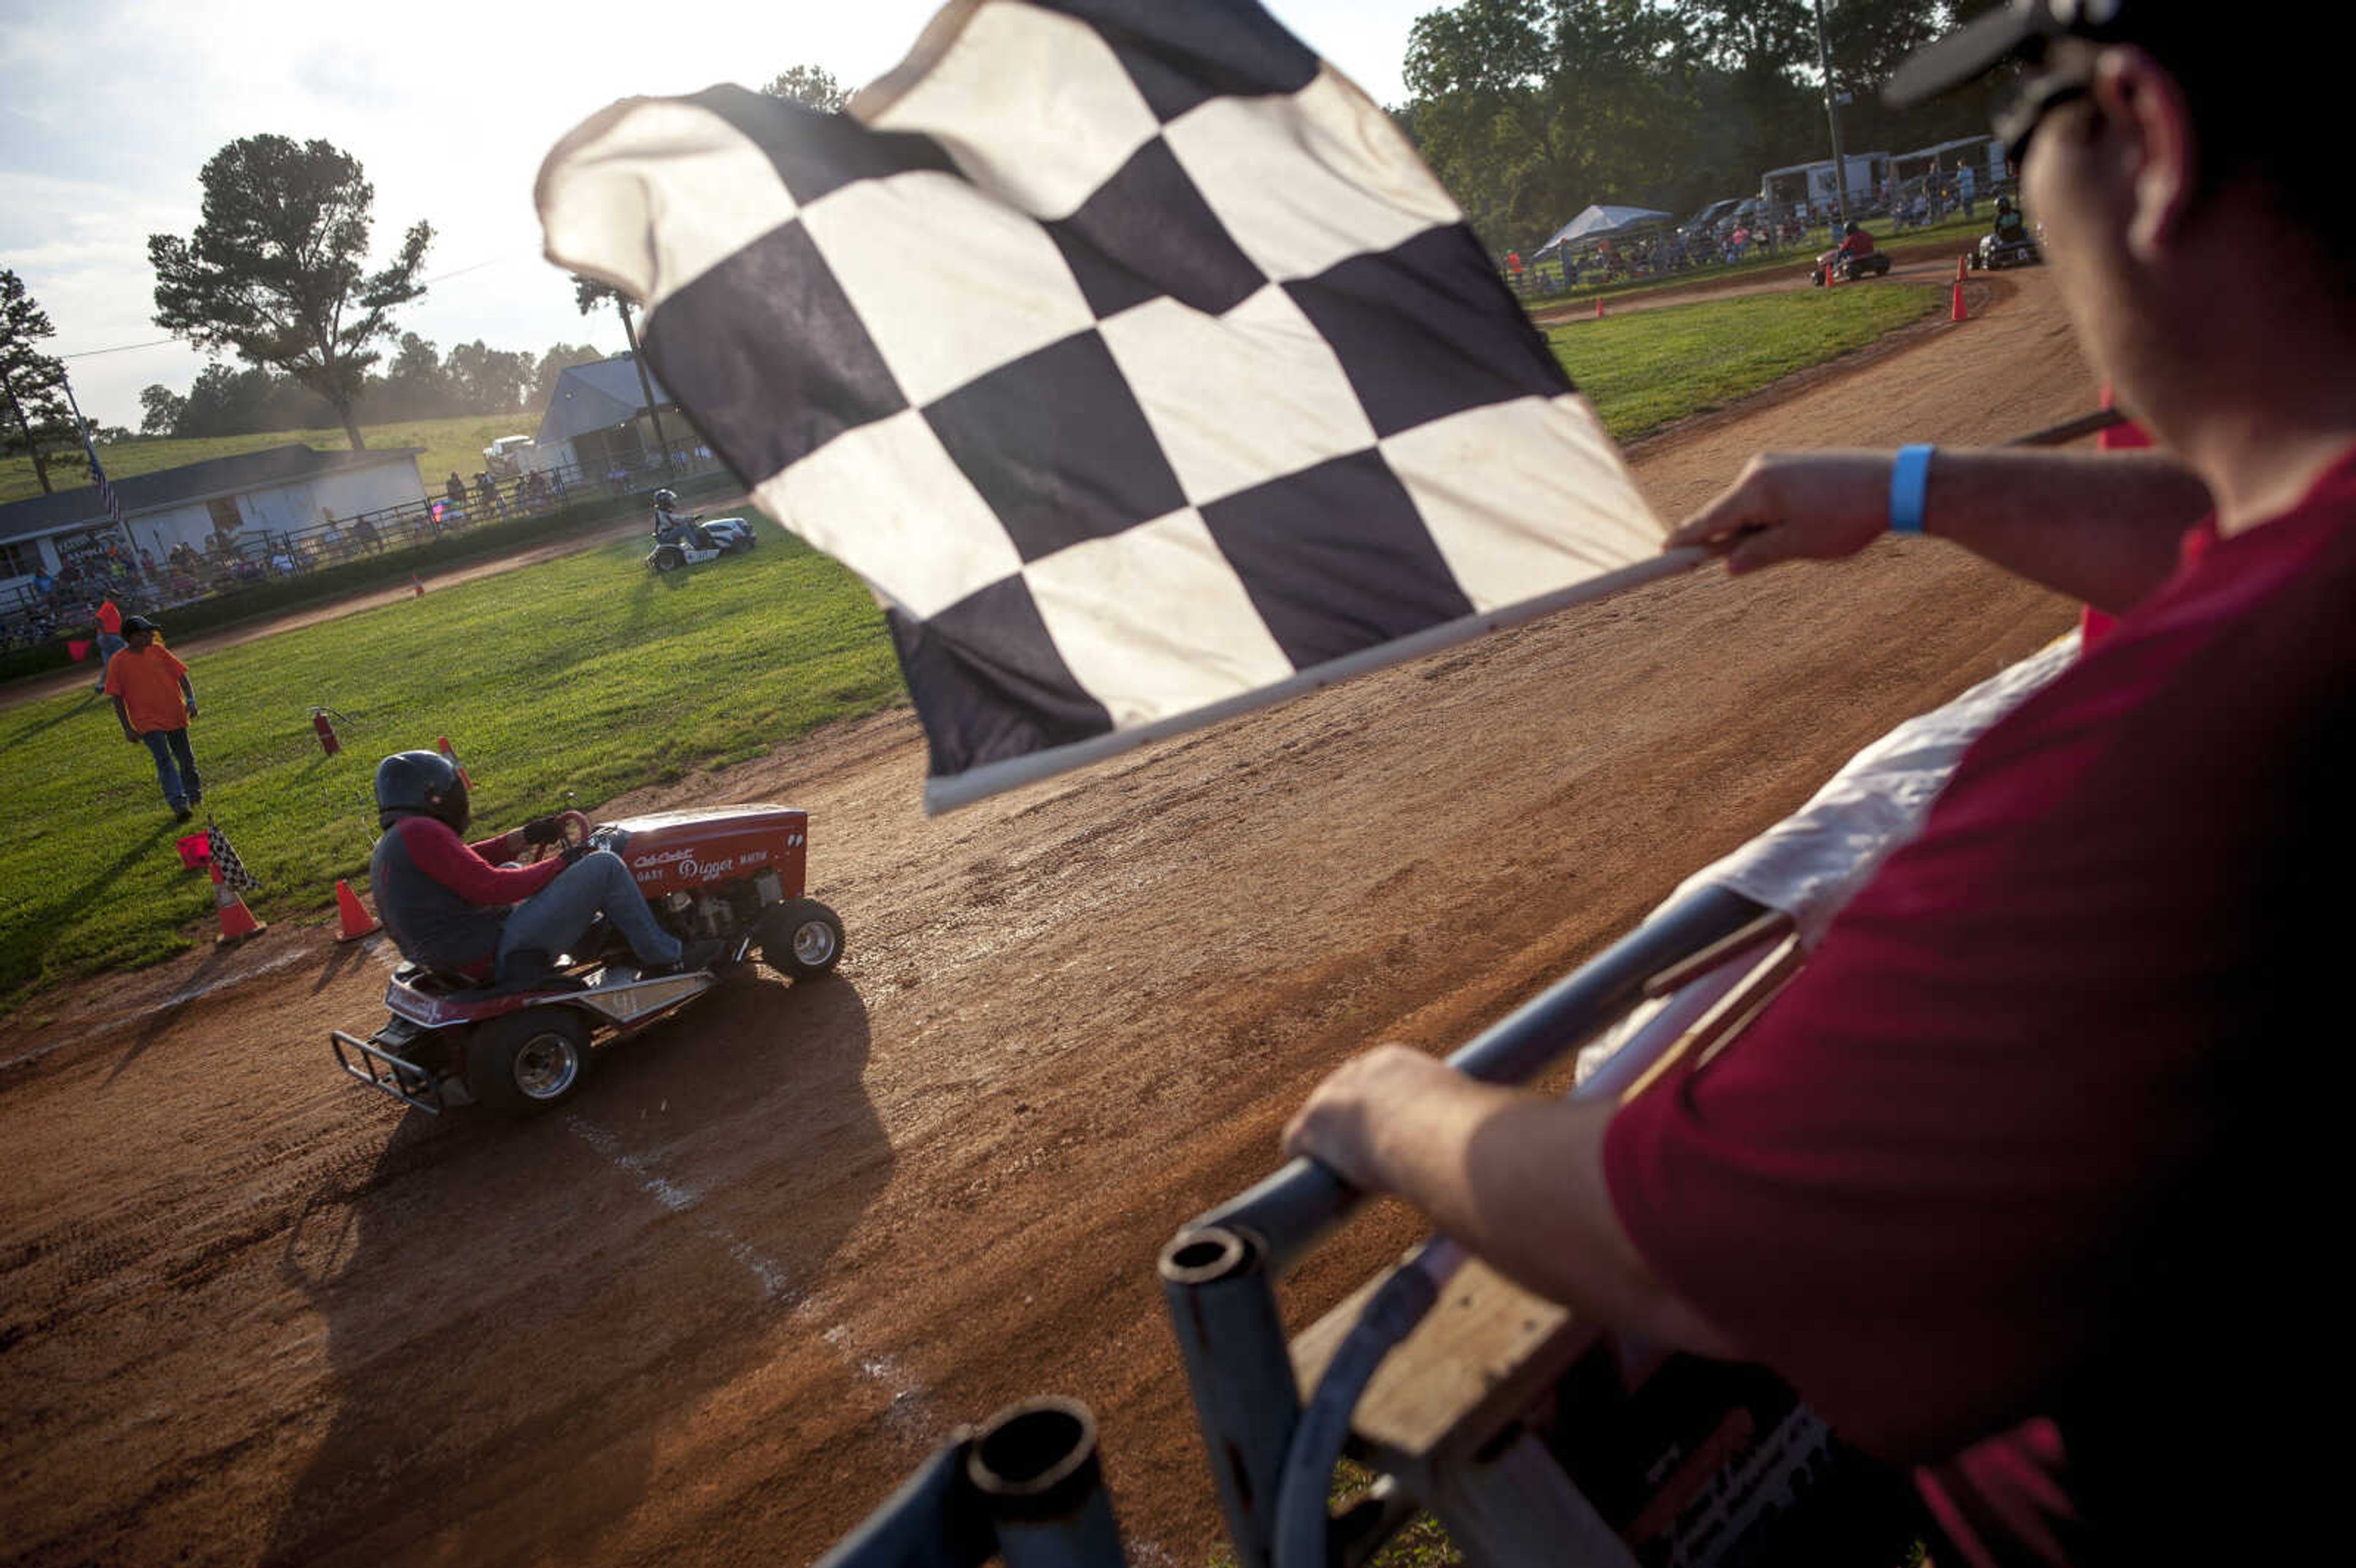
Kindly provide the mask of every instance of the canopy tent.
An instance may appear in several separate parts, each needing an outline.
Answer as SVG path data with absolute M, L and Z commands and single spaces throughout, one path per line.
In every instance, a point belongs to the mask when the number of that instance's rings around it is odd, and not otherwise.
M 1631 207 L 1591 205 L 1571 219 L 1538 248 L 1541 251 L 1564 244 L 1606 238 L 1624 231 L 1673 224 L 1674 219 L 1666 212 Z

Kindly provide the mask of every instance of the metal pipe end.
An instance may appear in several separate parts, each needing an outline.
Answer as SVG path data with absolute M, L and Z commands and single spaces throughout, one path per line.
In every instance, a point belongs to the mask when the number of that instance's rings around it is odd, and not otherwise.
M 994 1516 L 1003 1519 L 1044 1520 L 1069 1515 L 1101 1486 L 1096 1424 L 1090 1408 L 1076 1400 L 1050 1396 L 1023 1402 L 997 1413 L 971 1439 L 966 1457 L 966 1474 Z
M 1247 1233 L 1222 1226 L 1206 1226 L 1183 1229 L 1166 1244 L 1157 1263 L 1161 1276 L 1166 1284 L 1193 1286 L 1209 1285 L 1258 1269 L 1262 1251 Z

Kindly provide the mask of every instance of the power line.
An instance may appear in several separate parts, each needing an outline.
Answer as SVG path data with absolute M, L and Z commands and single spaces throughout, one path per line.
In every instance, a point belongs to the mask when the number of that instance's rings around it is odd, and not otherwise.
M 168 337 L 164 339 L 59 355 L 55 357 L 61 359 L 76 359 L 168 345 L 181 340 Z
M 540 254 L 536 249 L 499 255 L 423 280 L 421 286 L 428 286 L 525 256 Z M 171 345 L 183 341 L 177 338 L 167 338 L 59 355 L 54 357 L 63 360 L 79 359 Z

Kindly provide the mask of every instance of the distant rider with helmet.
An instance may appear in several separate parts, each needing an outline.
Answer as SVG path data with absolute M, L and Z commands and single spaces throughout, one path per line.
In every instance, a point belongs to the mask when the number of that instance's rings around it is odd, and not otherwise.
M 454 761 L 438 752 L 415 750 L 385 757 L 374 775 L 381 834 L 370 864 L 371 891 L 380 917 L 404 957 L 427 969 L 519 988 L 546 976 L 557 955 L 574 952 L 601 915 L 622 935 L 647 973 L 672 973 L 708 967 L 723 951 L 717 941 L 680 942 L 658 924 L 619 855 L 577 842 L 531 866 L 506 863 L 528 847 L 559 845 L 563 837 L 562 817 L 542 816 L 506 834 L 469 844 L 461 837 L 470 816 L 469 791 Z
M 1994 221 L 1994 236 L 1999 243 L 2009 243 L 2026 238 L 2027 229 L 2024 217 L 2015 206 L 2008 196 L 1998 196 Z
M 677 514 L 678 498 L 672 490 L 664 487 L 654 494 L 655 520 L 652 532 L 659 543 L 691 542 L 694 548 L 715 550 L 720 546 L 694 517 L 682 517 Z
M 1876 248 L 1875 240 L 1854 219 L 1847 221 L 1842 240 L 1837 252 L 1842 257 L 1861 257 L 1872 254 Z

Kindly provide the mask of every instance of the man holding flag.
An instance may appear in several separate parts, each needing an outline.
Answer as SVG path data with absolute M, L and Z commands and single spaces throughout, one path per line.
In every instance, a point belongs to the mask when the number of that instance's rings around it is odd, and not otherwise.
M 1402 1194 L 1501 1269 L 1603 1321 L 1675 1346 L 1772 1365 L 1844 1435 L 1913 1469 L 1938 1563 L 2300 1562 L 2345 1528 L 2313 1501 L 2336 1490 L 2337 1446 L 2296 1436 L 2316 1411 L 2340 1408 L 2328 1366 L 2338 1315 L 2300 1265 L 2336 1230 L 2347 1023 L 2334 985 L 2346 919 L 2332 912 L 2356 870 L 2344 800 L 2356 737 L 2356 301 L 2345 265 L 2350 221 L 2332 158 L 2253 122 L 2244 95 L 2255 81 L 2276 101 L 2326 101 L 2355 33 L 2344 10 L 2302 17 L 2286 34 L 2166 0 L 2019 0 L 1910 60 L 1888 95 L 1910 102 L 2017 64 L 2021 90 L 1997 125 L 2046 223 L 2054 276 L 2085 348 L 2174 458 L 1904 450 L 1770 455 L 1670 539 L 1725 550 L 1733 570 L 1849 556 L 1886 532 L 1931 533 L 2124 617 L 2114 634 L 1974 744 L 1922 827 L 1836 916 L 1803 969 L 1718 1061 L 1624 1105 L 1568 1103 L 1474 1083 L 1419 1052 L 1387 1046 L 1334 1073 L 1294 1119 L 1286 1142 L 1367 1189 Z M 2216 544 L 2179 565 L 2179 541 L 2212 505 Z M 2267 287 L 2245 286 L 2250 254 L 2270 257 Z

